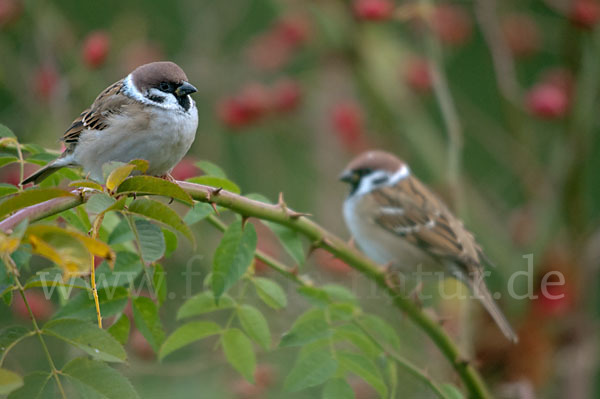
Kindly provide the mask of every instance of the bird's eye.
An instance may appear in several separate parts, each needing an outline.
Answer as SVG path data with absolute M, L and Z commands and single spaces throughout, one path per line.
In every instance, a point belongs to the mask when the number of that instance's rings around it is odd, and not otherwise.
M 163 82 L 161 82 L 159 88 L 160 90 L 165 92 L 169 92 L 171 87 L 169 83 Z

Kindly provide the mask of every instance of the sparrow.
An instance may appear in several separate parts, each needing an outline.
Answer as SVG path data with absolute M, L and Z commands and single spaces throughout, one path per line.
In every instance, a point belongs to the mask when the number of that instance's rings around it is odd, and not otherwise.
M 426 269 L 442 271 L 466 284 L 480 301 L 506 337 L 516 344 L 518 337 L 495 302 L 483 279 L 483 261 L 489 262 L 474 237 L 440 199 L 416 177 L 405 163 L 392 154 L 381 151 L 368 151 L 359 155 L 349 163 L 339 178 L 350 184 L 351 190 L 343 205 L 344 219 L 358 247 L 371 259 L 381 264 L 393 265 L 405 272 L 414 271 L 419 264 Z
M 62 167 L 80 166 L 91 179 L 102 182 L 103 178 L 102 166 L 108 162 L 117 161 L 126 163 L 135 159 L 143 159 L 150 162 L 146 174 L 157 176 L 166 176 L 188 151 L 194 140 L 198 122 L 198 114 L 196 105 L 190 94 L 198 90 L 189 83 L 185 72 L 173 62 L 152 62 L 138 67 L 124 78 L 111 85 L 101 92 L 90 107 L 81 113 L 72 123 L 61 138 L 66 148 L 59 157 L 24 180 L 21 184 L 38 183 Z

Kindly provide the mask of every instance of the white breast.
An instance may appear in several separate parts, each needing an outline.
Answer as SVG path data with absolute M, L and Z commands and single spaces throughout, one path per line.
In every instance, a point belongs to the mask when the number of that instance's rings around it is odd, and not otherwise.
M 89 173 L 92 179 L 102 181 L 102 165 L 111 161 L 128 162 L 134 159 L 146 159 L 149 163 L 148 174 L 158 176 L 168 173 L 180 161 L 190 148 L 194 140 L 198 122 L 198 116 L 196 106 L 192 99 L 192 107 L 186 112 L 147 106 L 148 113 L 136 115 L 126 113 L 112 117 L 109 121 L 109 127 L 101 131 L 87 130 L 82 133 L 73 155 L 74 162 L 82 166 L 85 173 Z

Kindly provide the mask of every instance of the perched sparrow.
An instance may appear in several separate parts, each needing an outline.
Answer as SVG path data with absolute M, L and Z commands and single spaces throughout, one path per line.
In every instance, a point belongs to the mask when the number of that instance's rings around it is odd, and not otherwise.
M 351 192 L 345 201 L 343 211 L 346 222 L 359 247 L 376 262 L 393 265 L 405 272 L 414 271 L 419 264 L 427 269 L 448 272 L 457 279 L 467 284 L 486 309 L 509 340 L 517 342 L 518 338 L 492 297 L 484 282 L 482 260 L 485 256 L 473 236 L 449 210 L 444 203 L 411 173 L 407 165 L 393 155 L 382 151 L 370 151 L 360 155 L 351 161 L 341 176 L 341 180 L 351 184 Z
M 156 62 L 140 66 L 123 79 L 111 85 L 100 93 L 90 108 L 86 109 L 71 125 L 62 137 L 66 148 L 59 158 L 53 161 L 23 181 L 23 185 L 31 182 L 38 183 L 57 170 L 66 166 L 82 166 L 85 173 L 98 182 L 103 180 L 102 165 L 111 161 L 129 162 L 134 159 L 146 159 L 149 163 L 147 174 L 158 176 L 167 175 L 187 152 L 194 140 L 198 121 L 197 109 L 194 100 L 188 95 L 197 91 L 187 80 L 187 76 L 181 68 L 172 62 Z

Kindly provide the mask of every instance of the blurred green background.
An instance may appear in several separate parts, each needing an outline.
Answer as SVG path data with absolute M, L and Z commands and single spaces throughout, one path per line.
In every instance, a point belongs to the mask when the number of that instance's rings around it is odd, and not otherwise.
M 179 64 L 199 91 L 194 95 L 199 111 L 199 126 L 194 146 L 173 175 L 182 179 L 199 173 L 193 162 L 207 159 L 221 166 L 245 193 L 262 193 L 274 201 L 282 191 L 289 206 L 313 214 L 316 221 L 341 236 L 348 237 L 340 212 L 347 188 L 336 179 L 349 159 L 365 149 L 381 148 L 398 154 L 461 215 L 496 265 L 487 284 L 504 295 L 501 304 L 522 338 L 518 347 L 507 344 L 476 305 L 471 306 L 472 334 L 466 343 L 499 397 L 525 398 L 528 391 L 546 398 L 588 398 L 600 396 L 598 358 L 598 268 L 600 256 L 600 179 L 600 133 L 597 115 L 600 71 L 600 6 L 593 0 L 486 0 L 451 2 L 396 2 L 393 17 L 377 0 L 365 10 L 358 1 L 225 0 L 100 2 L 0 0 L 0 121 L 10 127 L 21 140 L 60 150 L 59 136 L 101 90 L 144 62 L 169 59 Z M 244 384 L 209 342 L 158 364 L 140 335 L 133 332 L 130 341 L 131 363 L 122 369 L 144 398 L 280 398 L 282 381 L 296 352 L 287 349 L 259 355 L 265 382 L 258 391 Z M 406 355 L 435 375 L 448 376 L 434 347 L 410 324 L 385 307 L 388 302 L 340 262 L 316 252 L 302 270 L 318 281 L 341 281 L 361 295 L 364 308 L 390 318 L 406 341 Z M 201 245 L 194 259 L 190 248 L 182 248 L 164 265 L 169 274 L 169 290 L 178 294 L 161 309 L 166 328 L 174 328 L 174 311 L 181 303 L 185 282 L 181 274 L 192 257 L 194 269 L 206 275 L 218 236 L 207 227 L 198 227 Z M 533 254 L 533 290 L 538 293 L 542 274 L 556 270 L 564 275 L 566 284 L 552 287 L 561 299 L 514 300 L 505 295 L 511 273 L 527 269 L 526 254 Z M 267 313 L 276 338 L 308 304 L 299 296 L 291 297 L 289 310 Z M 11 354 L 8 364 L 17 371 L 45 367 L 34 345 Z M 437 303 L 436 312 L 449 317 L 448 329 L 455 334 L 463 303 Z M 424 388 L 401 373 L 402 392 L 410 397 L 429 398 Z M 262 248 L 286 260 L 284 252 L 266 230 L 259 235 Z M 4 326 L 19 316 L 18 311 L 0 304 L 0 321 Z M 0 169 L 2 181 L 17 184 L 17 170 L 10 166 Z M 377 397 L 357 380 L 354 388 L 358 399 Z M 516 292 L 525 292 L 528 281 L 518 278 Z M 284 397 L 312 398 L 319 390 Z M 435 83 L 431 71 L 439 71 L 441 87 Z M 451 166 L 451 156 L 459 156 L 460 167 Z M 459 141 L 452 141 L 449 131 L 458 134 Z M 451 96 L 443 97 L 446 83 Z M 295 287 L 286 285 L 291 296 Z

